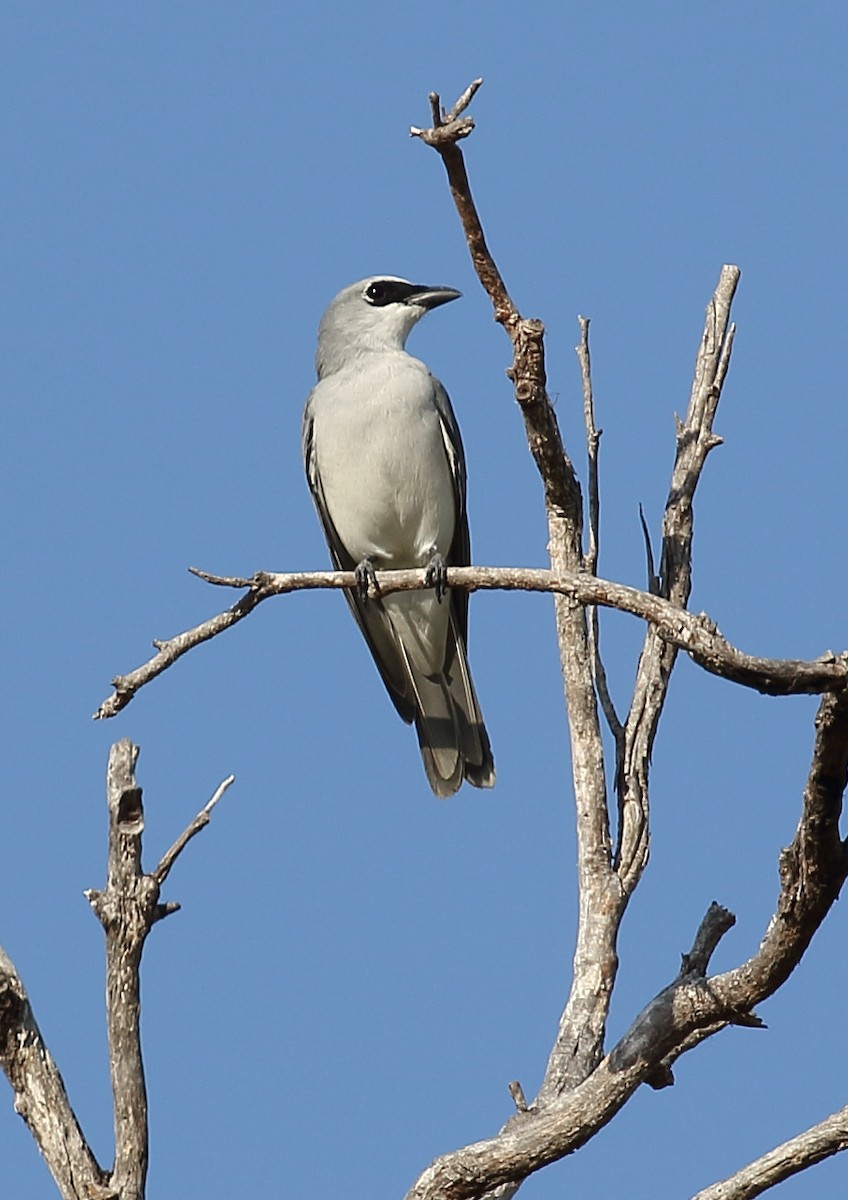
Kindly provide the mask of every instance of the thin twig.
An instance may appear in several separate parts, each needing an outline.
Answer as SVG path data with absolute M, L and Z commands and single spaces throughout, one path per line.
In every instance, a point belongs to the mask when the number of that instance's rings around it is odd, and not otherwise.
M 654 595 L 661 594 L 660 580 L 655 571 L 655 564 L 649 528 L 644 513 L 643 506 L 639 503 L 639 517 L 645 546 L 646 564 L 647 590 Z
M 584 419 L 587 442 L 588 476 L 588 549 L 584 563 L 585 571 L 597 576 L 599 553 L 600 525 L 599 450 L 602 431 L 596 428 L 589 338 L 590 318 L 578 316 L 581 335 L 580 344 L 575 348 L 581 371 Z M 600 648 L 600 632 L 597 605 L 587 608 L 588 627 L 595 683 L 601 707 L 613 738 L 619 743 L 624 730 L 612 699 Z
M 211 812 L 235 779 L 232 774 L 221 782 L 212 797 L 183 832 L 166 852 L 152 874 L 159 884 L 163 884 L 176 860 L 188 844 L 211 820 Z
M 577 316 L 582 338 L 575 349 L 581 372 L 584 420 L 587 440 L 589 509 L 588 551 L 585 558 L 585 567 L 592 575 L 597 573 L 599 546 L 600 503 L 598 455 L 602 431 L 596 428 L 595 418 L 589 335 L 590 318 Z

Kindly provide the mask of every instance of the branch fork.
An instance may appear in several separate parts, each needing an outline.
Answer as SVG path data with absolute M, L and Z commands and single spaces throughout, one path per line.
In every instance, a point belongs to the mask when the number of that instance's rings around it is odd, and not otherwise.
M 211 811 L 233 781 L 232 775 L 221 783 L 212 797 L 148 875 L 140 868 L 144 819 L 142 793 L 134 778 L 139 748 L 125 738 L 111 747 L 107 771 L 107 797 L 109 828 L 106 887 L 88 890 L 84 893 L 105 932 L 107 971 L 107 1020 L 115 1134 L 114 1166 L 109 1172 L 99 1165 L 74 1114 L 58 1069 L 43 1040 L 25 990 L 13 963 L 0 948 L 0 1064 L 15 1093 L 15 1109 L 26 1121 L 64 1200 L 143 1200 L 148 1162 L 147 1100 L 140 1044 L 140 965 L 144 944 L 153 925 L 180 907 L 174 902 L 160 903 L 160 889 L 174 863 L 189 841 L 209 822 Z

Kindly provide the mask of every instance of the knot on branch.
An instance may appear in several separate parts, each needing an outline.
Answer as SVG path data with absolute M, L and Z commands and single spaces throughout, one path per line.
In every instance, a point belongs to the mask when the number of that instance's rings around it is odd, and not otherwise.
M 441 151 L 470 135 L 474 128 L 474 120 L 470 117 L 459 116 L 468 106 L 483 82 L 482 78 L 476 78 L 463 92 L 449 112 L 442 108 L 439 94 L 435 92 L 428 94 L 433 124 L 430 129 L 422 129 L 414 126 L 410 128 L 410 136 L 417 137 L 435 149 Z
M 106 932 L 119 931 L 128 946 L 142 944 L 155 920 L 154 915 L 158 905 L 160 886 L 155 876 L 143 874 L 108 883 L 104 890 L 87 889 L 84 894 L 97 918 Z
M 0 1042 L 6 1035 L 7 1031 L 13 1031 L 20 1023 L 21 1017 L 25 1004 L 25 1000 L 18 981 L 14 975 L 0 969 Z
M 515 398 L 521 404 L 529 403 L 533 399 L 535 392 L 535 387 L 530 381 L 523 379 L 517 382 L 515 386 Z
M 432 128 L 424 129 L 416 127 L 410 127 L 410 136 L 419 138 L 426 144 L 438 150 L 457 142 L 469 136 L 476 126 L 472 117 L 463 117 Z
M 138 835 L 143 831 L 144 825 L 142 798 L 142 790 L 139 786 L 123 789 L 118 800 L 116 823 L 121 833 L 127 835 Z

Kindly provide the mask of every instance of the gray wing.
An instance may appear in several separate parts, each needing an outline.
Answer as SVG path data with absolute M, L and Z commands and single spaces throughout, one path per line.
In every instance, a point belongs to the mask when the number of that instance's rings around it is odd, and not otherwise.
M 389 619 L 379 599 L 361 600 L 355 591 L 345 589 L 344 595 L 367 643 L 388 693 L 401 718 L 409 725 L 415 720 L 417 707 L 405 656 Z M 302 431 L 302 452 L 308 483 L 323 529 L 333 563 L 337 570 L 353 571 L 358 565 L 346 549 L 337 532 L 328 511 L 321 482 L 313 436 L 313 421 L 310 409 L 311 393 L 304 412 Z
M 491 787 L 495 780 L 495 770 L 491 747 L 467 659 L 467 641 L 469 593 L 463 589 L 450 589 L 451 622 L 446 649 L 446 658 L 440 682 L 445 718 L 440 723 L 446 732 L 439 735 L 438 724 L 416 720 L 420 748 L 429 780 L 436 795 L 448 796 L 459 787 L 463 777 L 477 787 Z M 453 539 L 447 559 L 448 565 L 461 566 L 470 565 L 470 535 L 466 504 L 466 464 L 460 433 L 448 394 L 442 384 L 433 377 L 435 402 L 439 415 L 454 487 L 456 522 Z M 445 758 L 440 752 L 445 745 L 458 753 L 451 766 L 450 754 Z
M 458 426 L 447 391 L 438 379 L 432 377 L 434 388 L 434 398 L 441 424 L 446 453 L 450 466 L 454 489 L 456 520 L 453 540 L 447 558 L 447 566 L 470 566 L 470 535 L 466 504 L 466 467 L 464 451 Z M 462 636 L 463 643 L 467 643 L 468 611 L 468 592 L 463 589 L 450 591 L 451 610 L 455 625 Z

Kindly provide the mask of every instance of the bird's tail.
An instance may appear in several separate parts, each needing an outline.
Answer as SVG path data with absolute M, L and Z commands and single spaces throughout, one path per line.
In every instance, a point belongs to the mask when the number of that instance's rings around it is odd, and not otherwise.
M 415 724 L 424 768 L 433 792 L 442 799 L 454 794 L 465 779 L 475 787 L 488 788 L 495 783 L 495 769 L 490 743 L 470 672 L 463 640 L 451 617 L 447 638 L 447 651 L 444 671 L 435 675 L 426 675 L 420 672 L 406 654 L 406 664 L 413 687 L 415 704 Z

